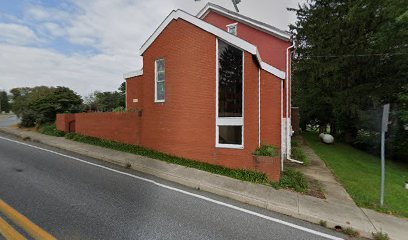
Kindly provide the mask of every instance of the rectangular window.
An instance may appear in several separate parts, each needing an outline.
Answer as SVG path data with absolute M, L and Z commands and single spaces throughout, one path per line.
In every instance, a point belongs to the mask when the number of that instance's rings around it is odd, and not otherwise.
M 217 79 L 217 121 L 216 119 L 217 134 L 216 138 L 217 142 L 216 147 L 235 148 L 243 148 L 243 71 L 244 67 L 243 60 L 244 58 L 243 51 L 218 39 L 217 56 L 217 64 L 218 68 Z
M 234 35 L 237 36 L 237 30 L 238 24 L 236 23 L 232 24 L 227 25 L 227 30 L 229 33 Z
M 219 126 L 219 144 L 227 144 L 242 145 L 242 126 Z
M 155 102 L 164 102 L 165 100 L 165 60 L 163 59 L 159 59 L 155 61 Z

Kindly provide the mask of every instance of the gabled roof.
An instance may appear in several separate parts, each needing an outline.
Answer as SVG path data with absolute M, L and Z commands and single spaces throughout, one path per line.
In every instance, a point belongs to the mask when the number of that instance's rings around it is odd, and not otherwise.
M 145 52 L 172 20 L 182 19 L 194 25 L 199 28 L 212 34 L 234 46 L 250 53 L 255 56 L 258 61 L 261 68 L 270 73 L 282 79 L 285 79 L 285 72 L 282 71 L 262 61 L 261 57 L 257 48 L 257 47 L 246 41 L 240 38 L 214 26 L 204 21 L 181 10 L 173 10 L 166 18 L 155 31 L 142 46 L 140 50 L 140 55 L 143 55 Z
M 272 35 L 286 41 L 290 41 L 291 37 L 291 35 L 289 32 L 281 30 L 275 27 L 265 23 L 248 17 L 222 7 L 215 4 L 209 3 L 196 15 L 199 19 L 204 19 L 210 11 L 213 11 L 219 14 L 243 23 L 262 31 Z

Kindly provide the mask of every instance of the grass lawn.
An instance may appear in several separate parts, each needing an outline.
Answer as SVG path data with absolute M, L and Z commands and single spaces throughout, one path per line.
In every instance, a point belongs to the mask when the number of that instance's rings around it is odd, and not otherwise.
M 390 213 L 408 218 L 408 191 L 403 187 L 408 178 L 408 165 L 400 164 L 387 160 L 386 159 L 385 188 L 384 208 L 379 207 L 380 191 L 381 168 L 380 158 L 356 149 L 346 144 L 338 143 L 334 145 L 326 145 L 321 143 L 316 133 L 305 132 L 303 135 L 309 145 L 315 152 L 328 166 L 343 185 L 354 200 L 359 206 L 374 209 L 383 212 Z

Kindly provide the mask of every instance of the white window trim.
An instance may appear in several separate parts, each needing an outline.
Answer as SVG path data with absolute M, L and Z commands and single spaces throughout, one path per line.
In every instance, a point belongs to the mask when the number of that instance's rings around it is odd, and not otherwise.
M 242 117 L 218 117 L 219 104 L 218 100 L 219 86 L 219 65 L 218 60 L 219 62 L 218 55 L 219 55 L 218 48 L 219 42 L 218 38 L 216 38 L 216 120 L 215 124 L 216 130 L 216 148 L 240 149 L 244 149 L 244 98 L 244 94 L 245 90 L 244 85 L 244 79 L 245 79 L 244 75 L 245 66 L 244 62 L 245 58 L 245 52 L 240 49 L 242 52 Z M 219 143 L 219 126 L 241 126 L 242 131 L 241 136 L 242 139 L 241 144 L 223 144 Z
M 165 101 L 166 95 L 164 95 L 164 99 L 161 100 L 157 99 L 157 91 L 158 75 L 157 66 L 157 62 L 161 60 L 164 60 L 164 58 L 159 58 L 161 59 L 156 59 L 155 62 L 155 95 L 154 93 L 155 97 L 154 102 L 157 103 L 164 103 Z M 164 66 L 164 71 L 163 71 L 165 74 L 165 63 Z M 164 82 L 164 83 L 167 81 L 163 80 L 165 81 L 161 81 L 159 82 Z M 166 74 L 165 77 L 166 79 Z
M 233 35 L 237 36 L 238 34 L 238 23 L 236 23 L 238 22 L 226 25 L 227 29 L 227 32 Z M 231 26 L 235 26 L 236 32 L 236 34 L 234 34 L 230 33 L 230 27 L 233 27 Z

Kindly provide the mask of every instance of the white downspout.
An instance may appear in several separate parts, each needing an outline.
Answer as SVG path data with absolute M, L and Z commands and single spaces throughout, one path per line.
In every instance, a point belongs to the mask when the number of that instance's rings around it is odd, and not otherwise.
M 261 88 L 260 84 L 261 82 L 261 78 L 260 73 L 261 75 L 260 67 L 258 70 L 258 146 L 262 145 L 261 144 Z
M 294 47 L 294 44 L 293 44 L 287 48 L 286 51 L 286 83 L 285 81 L 286 87 L 286 112 L 285 137 L 286 158 L 289 159 L 290 159 L 290 155 L 291 155 L 289 147 L 290 143 L 290 132 L 289 125 L 290 127 L 289 110 L 289 77 L 290 79 L 289 63 L 290 59 L 288 58 L 290 57 L 289 53 L 290 49 Z M 283 168 L 283 162 L 282 164 L 282 170 Z

